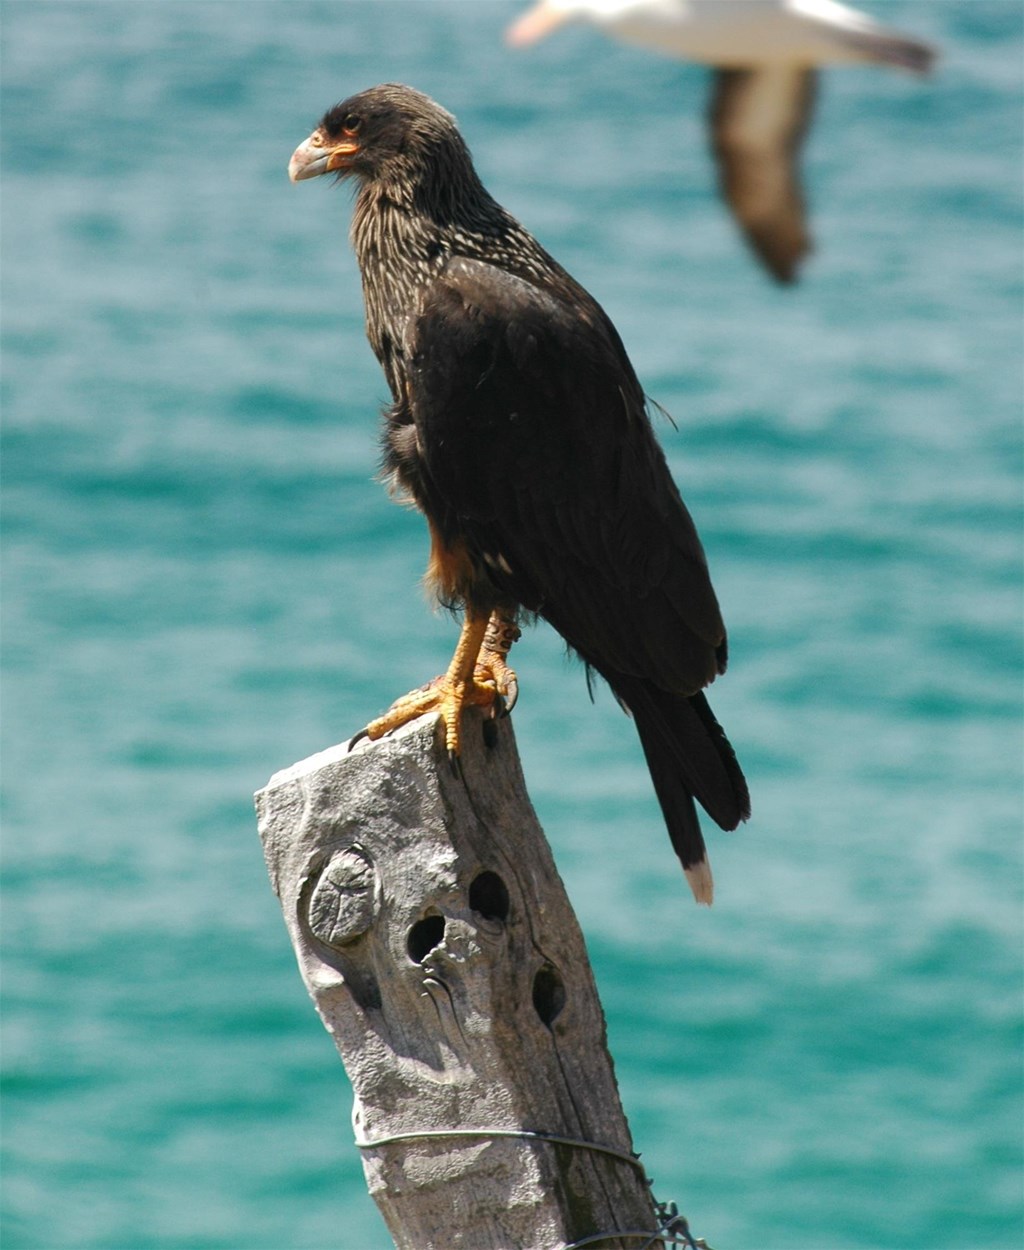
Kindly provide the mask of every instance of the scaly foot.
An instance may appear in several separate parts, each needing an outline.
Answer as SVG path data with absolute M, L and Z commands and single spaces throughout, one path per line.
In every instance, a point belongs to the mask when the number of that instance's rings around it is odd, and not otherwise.
M 461 752 L 461 712 L 467 706 L 493 707 L 499 696 L 494 682 L 483 678 L 482 671 L 478 668 L 470 680 L 452 680 L 449 673 L 435 679 L 426 685 L 401 697 L 381 716 L 373 720 L 358 736 L 376 740 L 426 713 L 437 712 L 444 726 L 445 742 L 449 757 L 454 762 Z
M 499 610 L 491 614 L 474 671 L 475 678 L 482 683 L 492 683 L 501 700 L 496 700 L 492 710 L 492 717 L 508 714 L 514 707 L 518 697 L 518 685 L 515 672 L 507 663 L 507 656 L 512 646 L 521 637 L 521 632 L 514 619 Z
M 391 707 L 352 739 L 352 744 L 364 737 L 376 740 L 424 714 L 434 711 L 440 715 L 444 726 L 446 748 L 454 771 L 458 772 L 458 759 L 461 747 L 461 712 L 467 706 L 489 707 L 491 719 L 507 714 L 516 701 L 518 689 L 515 673 L 506 663 L 507 652 L 520 633 L 513 620 L 495 611 L 490 618 L 467 614 L 453 659 L 446 674 L 398 699 Z

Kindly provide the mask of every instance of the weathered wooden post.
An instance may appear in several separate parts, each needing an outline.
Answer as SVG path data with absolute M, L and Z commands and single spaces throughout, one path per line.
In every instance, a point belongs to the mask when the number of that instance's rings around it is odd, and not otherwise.
M 658 1220 L 646 1178 L 634 1154 L 605 1041 L 605 1023 L 579 928 L 526 792 L 510 722 L 467 724 L 461 778 L 452 772 L 430 715 L 378 742 L 336 747 L 276 774 L 256 798 L 265 856 L 306 985 L 347 1069 L 355 1092 L 353 1122 L 369 1188 L 400 1250 L 550 1250 L 578 1245 L 659 1247 L 675 1239 Z

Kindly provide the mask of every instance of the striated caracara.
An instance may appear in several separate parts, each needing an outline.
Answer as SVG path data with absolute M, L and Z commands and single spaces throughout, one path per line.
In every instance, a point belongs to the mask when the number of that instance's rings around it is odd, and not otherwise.
M 701 691 L 726 667 L 726 636 L 701 544 L 651 428 L 643 392 L 616 331 L 599 305 L 483 188 L 453 118 L 428 97 L 404 85 L 387 84 L 362 92 L 331 109 L 292 157 L 289 172 L 295 182 L 331 172 L 358 183 L 351 235 L 362 276 L 368 336 L 394 398 L 384 414 L 385 468 L 393 481 L 425 513 L 432 538 L 428 577 L 440 601 L 463 609 L 465 623 L 446 676 L 402 699 L 364 731 L 373 739 L 429 710 L 440 712 L 452 758 L 459 752 L 460 710 L 469 703 L 499 709 L 514 702 L 518 684 L 506 661 L 523 615 L 547 619 L 589 667 L 601 675 L 634 719 L 671 838 L 697 901 L 710 904 L 714 888 L 693 799 L 728 830 L 750 815 L 747 787 L 734 753 Z

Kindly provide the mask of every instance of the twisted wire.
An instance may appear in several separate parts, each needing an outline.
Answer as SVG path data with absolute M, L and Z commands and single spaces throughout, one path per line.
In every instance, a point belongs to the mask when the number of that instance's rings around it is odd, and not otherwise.
M 467 1138 L 510 1138 L 564 1145 L 604 1154 L 628 1163 L 638 1170 L 648 1190 L 651 1184 L 639 1156 L 602 1144 L 546 1132 L 521 1129 L 480 1128 L 474 1129 L 424 1130 L 398 1133 L 371 1139 L 355 1139 L 355 1146 L 364 1151 L 399 1142 Z M 578 1250 L 604 1241 L 642 1239 L 640 1250 L 649 1250 L 657 1243 L 687 1247 L 691 1250 L 712 1250 L 703 1239 L 694 1240 L 684 1217 L 680 1215 L 676 1203 L 657 1203 L 659 1226 L 656 1230 L 618 1230 L 588 1235 L 566 1246 L 563 1250 Z
M 618 1158 L 637 1168 L 646 1181 L 646 1173 L 638 1156 L 612 1147 L 579 1139 L 539 1131 L 490 1128 L 475 1129 L 429 1130 L 402 1133 L 366 1140 L 355 1139 L 356 1146 L 363 1151 L 400 1141 L 442 1138 L 481 1138 L 494 1137 L 515 1138 L 561 1144 L 594 1151 Z

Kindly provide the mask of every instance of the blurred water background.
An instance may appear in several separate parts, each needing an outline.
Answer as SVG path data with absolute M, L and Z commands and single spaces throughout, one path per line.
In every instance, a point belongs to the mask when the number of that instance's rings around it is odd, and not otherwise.
M 883 1250 L 1021 1246 L 1021 6 L 1014 2 L 870 3 L 871 12 L 943 45 L 944 64 L 930 83 L 867 67 L 828 74 L 805 164 L 819 250 L 797 290 L 778 290 L 756 269 L 717 200 L 703 132 L 704 71 L 622 48 L 583 28 L 514 54 L 501 41 L 518 3 L 14 1 L 3 5 L 4 1250 L 377 1250 L 390 1244 L 363 1183 L 344 1073 L 300 983 L 257 839 L 250 794 L 275 770 L 346 737 L 398 694 L 444 668 L 456 631 L 422 600 L 425 526 L 374 482 L 381 375 L 364 339 L 358 275 L 347 242 L 350 197 L 327 181 L 290 187 L 284 166 L 328 104 L 382 79 L 412 82 L 457 113 L 486 184 L 605 303 L 649 392 L 676 418 L 660 434 L 703 536 L 731 635 L 732 666 L 712 698 L 750 777 L 755 817 L 738 834 L 710 834 L 719 897 L 712 912 L 694 908 L 670 850 L 634 734 L 605 691 L 590 706 L 582 674 L 546 627 L 527 634 L 515 654 L 523 693 L 514 717 L 529 787 L 589 941 L 627 1114 L 660 1198 L 675 1200 L 718 1250 Z

